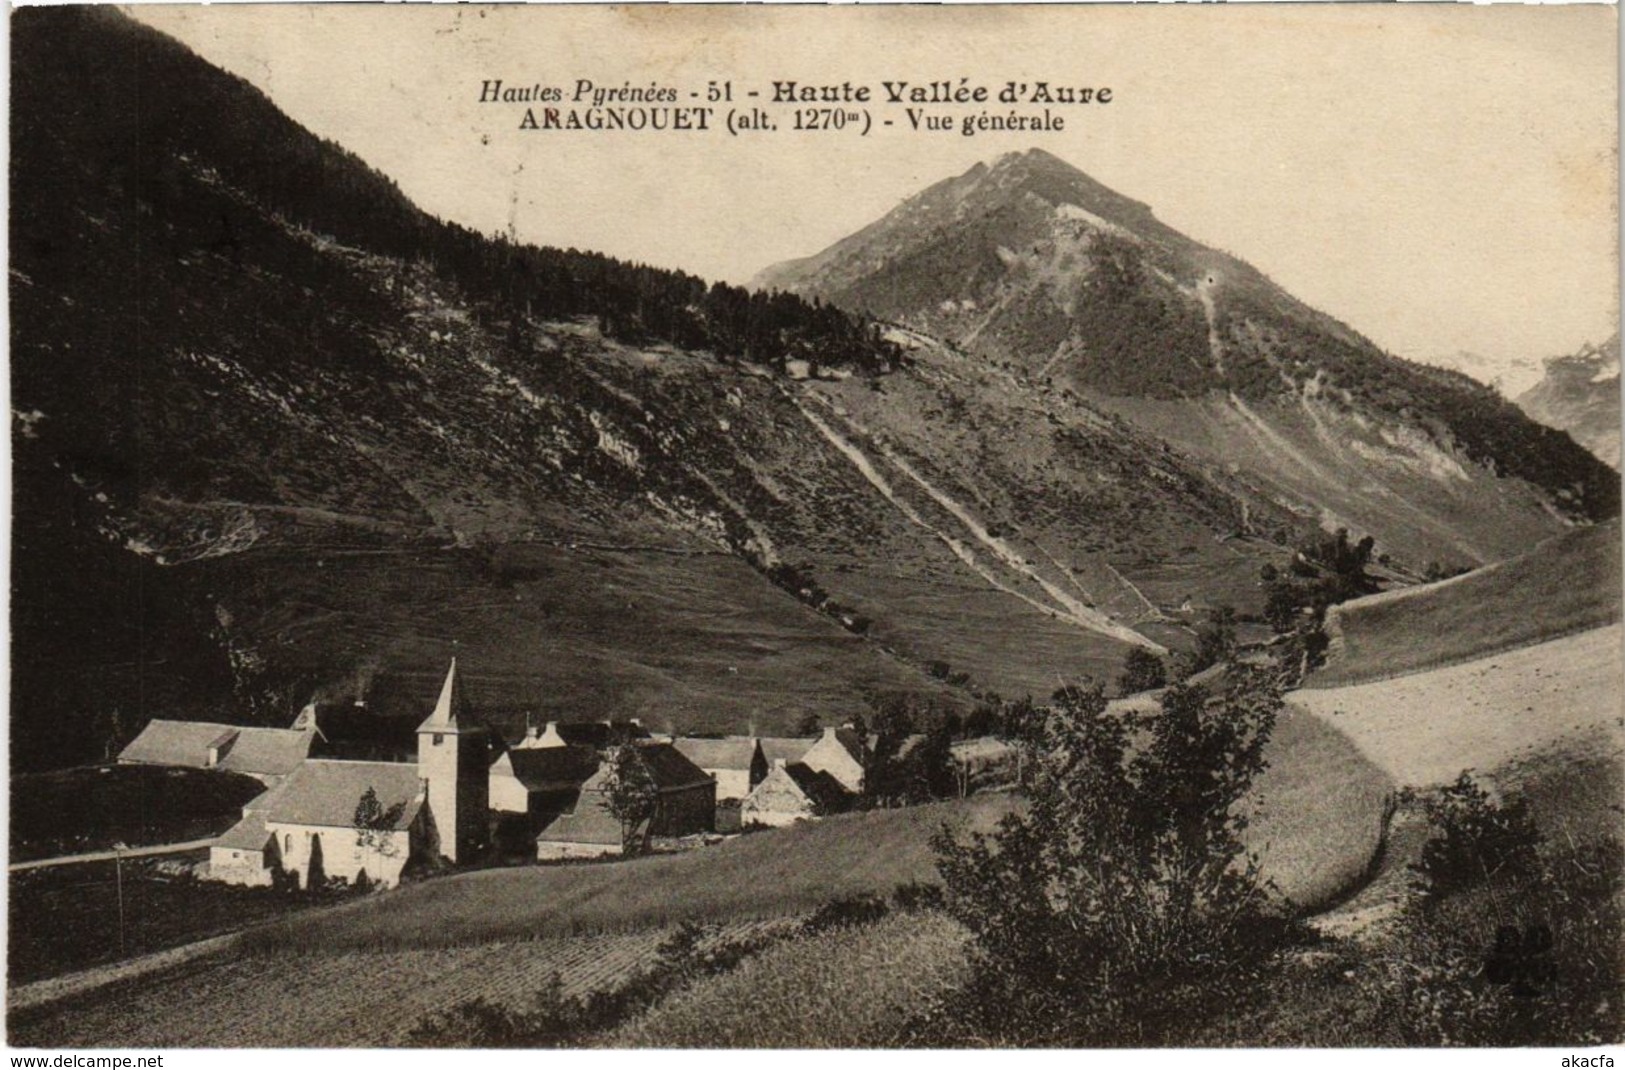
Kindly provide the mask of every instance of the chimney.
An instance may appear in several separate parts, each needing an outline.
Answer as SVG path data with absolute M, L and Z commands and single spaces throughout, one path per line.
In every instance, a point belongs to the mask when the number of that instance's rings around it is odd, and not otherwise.
M 786 768 L 786 759 L 782 757 L 777 757 L 773 759 L 774 768 L 781 769 Z
M 822 738 L 826 740 L 831 740 L 836 737 L 837 729 L 834 727 L 825 727 L 822 731 Z M 843 727 L 849 728 L 853 727 L 849 724 Z
M 566 741 L 559 735 L 556 721 L 549 721 L 542 733 L 533 739 L 527 739 L 524 745 L 528 748 L 544 748 L 563 747 L 567 745 Z
M 535 740 L 539 738 L 541 730 L 534 726 L 527 725 L 525 737 L 528 740 Z

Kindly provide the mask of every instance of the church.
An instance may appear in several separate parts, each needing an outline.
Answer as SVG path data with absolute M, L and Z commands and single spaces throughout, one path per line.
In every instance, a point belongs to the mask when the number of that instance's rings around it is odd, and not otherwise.
M 209 878 L 244 885 L 271 885 L 278 870 L 295 878 L 301 888 L 317 887 L 333 878 L 393 887 L 410 861 L 443 857 L 452 863 L 471 857 L 483 847 L 487 833 L 487 730 L 467 718 L 453 658 L 433 710 L 417 729 L 416 762 L 361 761 L 314 757 L 302 760 L 273 788 L 244 807 L 242 819 L 210 847 Z

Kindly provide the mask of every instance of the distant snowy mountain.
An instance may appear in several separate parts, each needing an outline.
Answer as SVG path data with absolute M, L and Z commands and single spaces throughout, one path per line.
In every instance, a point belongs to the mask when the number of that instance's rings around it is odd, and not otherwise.
M 1538 383 L 1544 374 L 1542 361 L 1532 358 L 1497 359 L 1462 349 L 1452 354 L 1427 359 L 1425 363 L 1457 371 L 1487 385 L 1493 386 L 1506 398 L 1515 399 Z
M 1620 338 L 1617 334 L 1599 346 L 1587 345 L 1574 354 L 1546 359 L 1544 363 L 1544 376 L 1531 388 L 1517 397 L 1518 404 L 1534 418 L 1553 427 L 1567 431 L 1579 443 L 1617 469 L 1621 460 L 1621 423 Z

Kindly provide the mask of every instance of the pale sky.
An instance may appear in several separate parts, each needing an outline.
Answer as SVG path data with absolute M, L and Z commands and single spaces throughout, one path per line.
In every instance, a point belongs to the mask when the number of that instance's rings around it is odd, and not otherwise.
M 808 255 L 875 219 L 924 186 L 1008 151 L 1042 147 L 1124 194 L 1147 203 L 1168 224 L 1254 264 L 1292 292 L 1400 355 L 1422 360 L 1467 349 L 1501 360 L 1563 354 L 1612 333 L 1618 322 L 1616 11 L 1605 7 L 1362 6 L 900 7 L 461 8 L 342 5 L 140 7 L 135 13 L 262 89 L 293 118 L 388 173 L 421 208 L 487 232 L 511 228 L 521 240 L 587 249 L 738 282 L 778 259 Z M 996 86 L 1010 79 L 1113 88 L 1113 103 L 1070 110 L 1063 134 L 793 133 L 704 135 L 519 131 L 523 107 L 478 103 L 481 82 L 676 86 L 685 96 L 714 78 L 767 93 L 771 79 L 868 83 L 962 77 Z

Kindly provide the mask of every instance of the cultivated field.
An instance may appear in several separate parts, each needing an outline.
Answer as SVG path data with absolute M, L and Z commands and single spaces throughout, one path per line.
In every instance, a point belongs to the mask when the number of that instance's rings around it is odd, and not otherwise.
M 1327 665 L 1308 679 L 1308 688 L 1337 687 L 1427 670 L 1533 644 L 1616 622 L 1621 618 L 1620 524 L 1616 521 L 1568 532 L 1551 539 L 1526 554 L 1445 582 L 1359 599 L 1331 609 L 1327 620 L 1332 643 Z
M 666 933 L 653 930 L 631 934 L 493 942 L 476 947 L 386 951 L 330 950 L 262 956 L 216 956 L 181 966 L 160 976 L 115 986 L 9 1017 L 9 1042 L 22 1046 L 171 1047 L 273 1047 L 398 1046 L 406 1043 L 411 1028 L 428 1015 L 481 995 L 498 1002 L 522 1002 L 558 973 L 569 995 L 612 988 L 649 963 Z M 719 937 L 738 940 L 762 930 L 761 924 L 743 923 L 728 927 Z
M 939 914 L 893 914 L 875 924 L 789 940 L 745 961 L 738 969 L 687 989 L 600 1041 L 604 1046 L 652 1048 L 872 1048 L 898 1044 L 901 1027 L 967 978 L 967 933 L 955 922 Z
M 1448 667 L 1374 683 L 1296 692 L 1295 702 L 1345 733 L 1364 754 L 1403 786 L 1430 786 L 1452 781 L 1464 768 L 1487 773 L 1571 741 L 1601 738 L 1607 754 L 1620 753 L 1622 628 L 1618 624 Z M 1577 748 L 1577 752 L 1597 754 L 1594 742 Z

